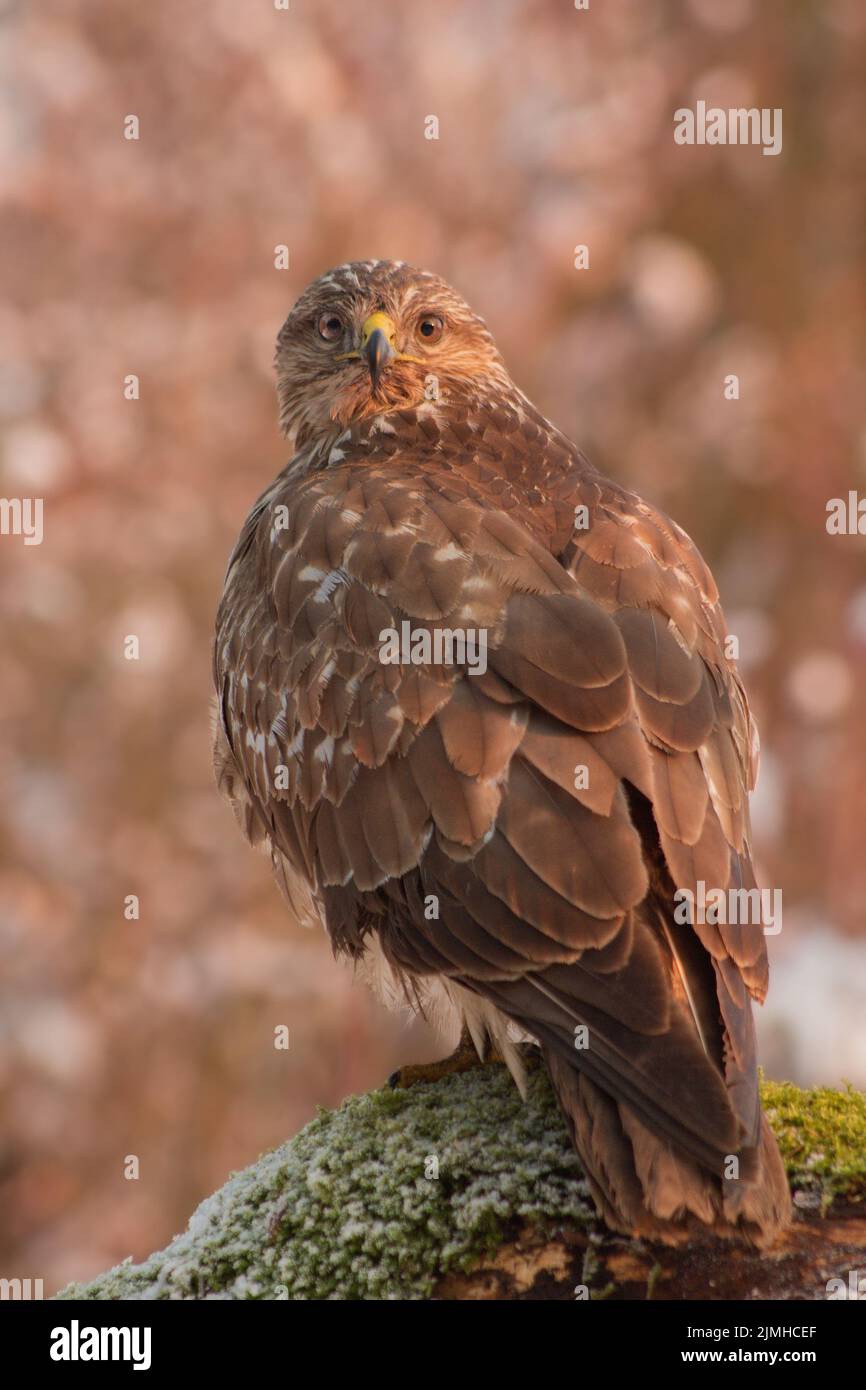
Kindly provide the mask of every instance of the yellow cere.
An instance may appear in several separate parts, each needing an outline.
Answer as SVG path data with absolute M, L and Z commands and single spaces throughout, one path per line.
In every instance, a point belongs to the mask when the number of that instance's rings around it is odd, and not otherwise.
M 366 345 L 369 339 L 378 328 L 382 331 L 389 343 L 392 343 L 396 332 L 395 324 L 389 316 L 382 312 L 375 312 L 366 319 L 362 327 L 362 345 Z
M 392 348 L 397 330 L 393 320 L 385 312 L 378 311 L 367 317 L 362 326 L 361 347 L 365 347 L 373 333 L 378 329 L 382 331 Z M 422 359 L 394 350 L 394 360 L 420 363 Z M 361 354 L 357 350 L 337 355 L 334 360 L 339 361 L 359 358 Z

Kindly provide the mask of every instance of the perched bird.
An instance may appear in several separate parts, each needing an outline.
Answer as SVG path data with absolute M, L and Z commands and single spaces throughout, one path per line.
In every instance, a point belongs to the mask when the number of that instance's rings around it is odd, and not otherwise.
M 766 994 L 767 963 L 763 928 L 732 913 L 679 909 L 710 890 L 750 901 L 753 879 L 747 799 L 756 774 L 757 736 L 732 659 L 714 579 L 684 531 L 639 496 L 600 475 L 514 384 L 484 323 L 443 279 L 400 262 L 363 261 L 335 268 L 305 289 L 278 335 L 276 359 L 280 419 L 294 456 L 253 507 L 231 556 L 215 627 L 216 772 L 250 840 L 266 849 L 297 918 L 323 922 L 333 945 L 427 1015 L 455 1014 L 483 1058 L 494 1048 L 522 1085 L 526 1039 L 539 1046 L 602 1217 L 615 1230 L 674 1242 L 702 1229 L 766 1244 L 789 1218 L 789 1195 L 781 1158 L 760 1106 L 751 1001 Z

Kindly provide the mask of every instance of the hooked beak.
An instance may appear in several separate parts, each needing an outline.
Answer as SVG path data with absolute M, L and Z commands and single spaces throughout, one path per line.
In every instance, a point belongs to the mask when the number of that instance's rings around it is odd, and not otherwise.
M 393 321 L 383 313 L 375 313 L 366 320 L 362 329 L 361 357 L 367 362 L 374 394 L 377 392 L 382 373 L 387 365 L 396 356 L 393 341 L 396 331 Z

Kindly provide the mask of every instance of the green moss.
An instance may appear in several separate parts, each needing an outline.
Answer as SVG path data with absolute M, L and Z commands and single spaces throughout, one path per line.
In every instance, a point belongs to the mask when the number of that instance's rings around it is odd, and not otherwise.
M 849 1087 L 841 1091 L 822 1088 L 804 1091 L 789 1083 L 764 1082 L 763 1097 L 769 1120 L 777 1136 L 792 1188 L 820 1194 L 824 1206 L 831 1200 L 861 1201 L 866 1197 L 866 1095 Z
M 525 1106 L 504 1067 L 486 1067 L 402 1091 L 383 1090 L 350 1099 L 334 1112 L 322 1111 L 301 1133 L 231 1179 L 195 1211 L 186 1232 L 139 1266 L 128 1261 L 86 1285 L 71 1285 L 57 1297 L 68 1299 L 290 1299 L 425 1298 L 448 1271 L 470 1269 L 526 1219 L 551 1230 L 564 1223 L 598 1230 L 588 1191 L 543 1069 L 532 1069 Z M 763 1094 L 793 1185 L 828 1197 L 861 1198 L 866 1194 L 866 1097 L 854 1091 L 801 1091 L 788 1084 L 766 1083 Z

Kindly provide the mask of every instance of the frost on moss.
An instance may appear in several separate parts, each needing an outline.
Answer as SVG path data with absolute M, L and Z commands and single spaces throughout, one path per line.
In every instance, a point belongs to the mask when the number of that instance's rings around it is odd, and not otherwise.
M 304 1299 L 427 1298 L 445 1274 L 472 1269 L 527 1221 L 551 1232 L 558 1226 L 597 1228 L 588 1192 L 543 1069 L 532 1069 L 525 1106 L 504 1067 L 488 1066 L 402 1091 L 382 1090 L 348 1100 L 335 1112 L 323 1112 L 295 1138 L 259 1159 L 199 1206 L 184 1234 L 140 1265 L 124 1263 L 89 1284 L 68 1286 L 58 1297 L 69 1299 Z M 788 1084 L 766 1083 L 763 1095 L 794 1186 L 849 1201 L 866 1198 L 866 1097 L 855 1092 L 801 1091 Z
M 287 1298 L 292 1299 L 425 1298 L 444 1272 L 467 1269 L 500 1244 L 510 1222 L 594 1223 L 588 1192 L 543 1071 L 532 1071 L 525 1106 L 505 1068 L 493 1065 L 401 1091 L 383 1090 L 349 1099 L 335 1112 L 322 1112 L 295 1137 L 234 1177 L 196 1210 L 185 1233 L 140 1265 L 124 1263 L 87 1285 L 70 1285 L 59 1297 L 69 1299 Z

